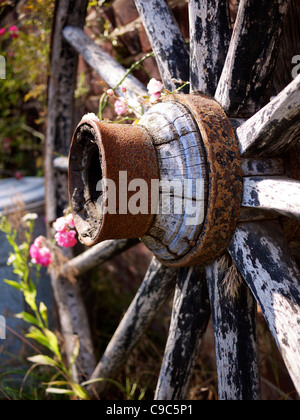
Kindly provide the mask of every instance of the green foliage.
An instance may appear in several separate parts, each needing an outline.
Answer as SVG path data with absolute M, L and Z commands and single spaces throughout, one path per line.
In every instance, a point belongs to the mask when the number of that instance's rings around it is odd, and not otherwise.
M 9 33 L 9 27 L 5 27 L 5 35 L 0 38 L 0 54 L 6 58 L 6 80 L 0 80 L 0 145 L 0 176 L 5 177 L 14 175 L 15 171 L 20 171 L 27 175 L 36 175 L 41 168 L 42 145 L 43 137 L 38 130 L 42 130 L 42 124 L 46 111 L 46 103 L 51 27 L 55 0 L 27 0 L 18 6 L 19 19 L 15 24 L 18 28 L 17 38 L 12 38 Z M 0 17 L 4 9 L 3 4 L 12 4 L 7 1 L 1 4 Z
M 33 340 L 44 348 L 51 355 L 41 354 L 27 358 L 36 366 L 46 366 L 54 368 L 63 379 L 63 384 L 69 386 L 69 390 L 59 389 L 53 389 L 53 384 L 57 385 L 59 382 L 51 382 L 51 387 L 48 383 L 47 393 L 54 393 L 67 394 L 80 399 L 88 399 L 88 395 L 84 388 L 75 382 L 73 378 L 72 371 L 73 366 L 76 362 L 79 352 L 79 339 L 75 341 L 72 357 L 68 366 L 65 365 L 57 336 L 48 328 L 48 317 L 46 305 L 41 301 L 38 305 L 37 298 L 37 285 L 39 282 L 39 266 L 35 266 L 35 282 L 32 278 L 32 265 L 29 261 L 30 255 L 30 246 L 34 225 L 34 217 L 23 219 L 25 226 L 24 236 L 25 240 L 21 245 L 17 243 L 17 230 L 12 227 L 6 217 L 2 216 L 0 219 L 0 231 L 4 232 L 8 241 L 12 248 L 9 258 L 8 264 L 13 267 L 13 271 L 18 277 L 18 281 L 10 280 L 4 280 L 7 284 L 23 293 L 24 298 L 32 313 L 26 312 L 22 312 L 16 315 L 17 317 L 30 325 L 26 338 Z

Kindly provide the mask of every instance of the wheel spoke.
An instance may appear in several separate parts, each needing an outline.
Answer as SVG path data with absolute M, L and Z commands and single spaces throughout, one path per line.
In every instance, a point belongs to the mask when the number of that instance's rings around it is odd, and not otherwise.
M 222 105 L 229 116 L 249 117 L 259 110 L 261 106 L 267 103 L 266 92 L 272 76 L 276 62 L 277 45 L 281 34 L 284 20 L 288 8 L 289 0 L 264 0 L 260 1 L 259 5 L 251 0 L 241 0 L 234 30 L 225 64 L 218 86 L 215 98 Z
M 94 372 L 91 378 L 92 380 L 100 378 L 111 379 L 115 377 L 134 347 L 136 346 L 149 323 L 157 312 L 162 304 L 166 301 L 174 287 L 177 274 L 177 270 L 163 266 L 154 258 L 152 261 L 141 286 L 135 298 L 126 313 L 108 346 L 102 358 Z M 103 392 L 108 384 L 107 382 L 96 382 L 91 388 L 92 393 L 95 388 L 99 393 Z
M 209 0 L 205 1 L 195 0 L 190 0 L 189 5 L 190 37 L 190 73 L 191 91 L 199 91 L 210 96 L 214 96 L 221 73 L 223 68 L 229 45 L 231 36 L 230 16 L 227 0 Z
M 300 132 L 300 75 L 292 82 L 268 104 L 251 118 L 244 123 L 237 129 L 236 133 L 240 146 L 241 153 L 245 156 L 274 155 L 283 152 L 289 148 L 292 144 L 298 140 Z
M 141 0 L 135 0 L 136 6 L 141 17 L 150 42 L 156 57 L 157 62 L 164 85 L 168 90 L 172 91 L 178 87 L 172 80 L 172 78 L 185 81 L 189 81 L 189 54 L 187 45 L 176 21 L 166 1 L 164 0 L 149 0 L 145 1 Z
M 273 335 L 297 390 L 300 391 L 300 278 L 300 272 L 291 254 L 288 246 L 284 239 L 279 223 L 275 222 L 263 223 L 246 223 L 239 225 L 228 248 L 238 268 L 259 304 L 259 305 Z
M 75 272 L 77 276 L 81 275 L 95 267 L 100 265 L 136 245 L 139 243 L 139 240 L 129 239 L 122 240 L 108 240 L 100 243 L 96 245 L 72 259 L 64 266 L 63 265 L 62 274 L 71 270 Z
M 189 385 L 194 365 L 197 359 L 202 336 L 206 330 L 210 315 L 210 309 L 207 288 L 204 273 L 198 268 L 185 268 L 179 270 L 178 280 L 174 299 L 173 310 L 167 344 L 156 392 L 155 400 L 182 400 L 186 399 Z
M 249 177 L 244 179 L 244 184 L 242 206 L 263 209 L 271 211 L 300 220 L 300 205 L 299 201 L 300 193 L 300 182 L 292 179 L 280 177 Z
M 63 29 L 63 33 L 64 37 L 75 50 L 82 55 L 84 59 L 100 76 L 109 86 L 113 88 L 117 86 L 127 73 L 126 69 L 121 66 L 118 62 L 96 44 L 79 28 L 69 26 Z M 130 74 L 127 76 L 122 85 L 127 88 L 126 97 L 130 106 L 139 110 L 141 106 L 137 100 L 137 96 L 147 94 L 147 91 L 140 81 Z M 116 89 L 116 93 L 120 96 L 125 96 L 120 87 Z
M 218 381 L 218 391 L 220 400 L 257 400 L 260 396 L 260 387 L 258 365 L 258 357 L 256 335 L 256 304 L 250 291 L 243 283 L 239 284 L 237 278 L 238 274 L 234 265 L 235 271 L 229 268 L 231 258 L 225 255 L 206 268 L 207 278 L 211 304 L 214 328 L 217 361 Z M 226 292 L 226 282 L 231 290 Z

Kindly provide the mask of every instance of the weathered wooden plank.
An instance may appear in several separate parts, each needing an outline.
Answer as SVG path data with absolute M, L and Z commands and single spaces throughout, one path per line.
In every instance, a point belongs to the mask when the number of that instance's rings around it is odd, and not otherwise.
M 228 53 L 224 67 L 216 92 L 215 98 L 223 107 L 230 117 L 247 117 L 251 116 L 267 103 L 266 92 L 272 77 L 276 62 L 277 46 L 282 30 L 285 16 L 287 12 L 288 6 L 290 0 L 261 0 L 258 7 L 257 3 L 252 0 L 241 0 L 232 38 L 230 44 Z
M 256 330 L 256 303 L 248 287 L 242 283 L 238 283 L 237 274 L 236 270 L 232 270 L 232 262 L 230 257 L 224 256 L 206 268 L 207 280 L 212 311 L 215 339 L 218 379 L 218 392 L 220 400 L 256 400 L 260 398 L 260 387 Z M 228 287 L 235 290 L 230 293 L 226 292 L 225 287 L 225 283 L 229 283 Z
M 74 91 L 76 83 L 78 54 L 74 50 L 62 37 L 62 31 L 65 25 L 74 25 L 80 27 L 84 25 L 88 0 L 57 0 L 53 25 L 50 62 L 50 74 L 48 86 L 48 97 L 47 120 L 45 148 L 45 185 L 46 213 L 48 232 L 48 236 L 51 237 L 51 227 L 56 218 L 63 215 L 63 211 L 68 205 L 68 182 L 66 174 L 57 171 L 54 165 L 54 160 L 57 155 L 68 155 L 72 134 L 77 121 L 74 121 Z M 96 363 L 87 314 L 81 293 L 78 284 L 72 285 L 69 280 L 51 271 L 51 282 L 53 291 L 58 309 L 60 323 L 68 362 L 72 359 L 73 351 L 75 342 L 73 337 L 78 336 L 80 343 L 80 350 L 78 358 L 78 362 L 82 371 L 76 370 L 75 364 L 73 368 L 74 380 L 80 380 L 81 371 L 84 375 L 90 375 L 95 367 Z M 71 258 L 71 251 L 66 256 Z
M 70 269 L 77 274 L 75 275 L 81 275 L 90 270 L 102 264 L 125 251 L 138 244 L 140 240 L 128 239 L 122 240 L 110 240 L 102 242 L 94 246 L 86 251 L 75 257 L 70 260 L 62 269 L 62 274 L 67 273 Z
M 243 193 L 242 206 L 247 207 L 258 208 L 268 210 L 300 220 L 300 182 L 286 177 L 249 177 L 243 179 L 244 188 Z
M 91 378 L 92 380 L 98 378 L 113 379 L 116 375 L 130 353 L 139 341 L 148 325 L 161 306 L 167 299 L 174 288 L 177 275 L 177 270 L 164 267 L 154 258 L 152 261 L 141 286 L 110 342 Z M 99 393 L 103 392 L 110 383 L 104 382 L 97 382 L 90 386 L 90 391 L 93 392 L 93 387 Z
M 300 132 L 300 75 L 290 83 L 287 87 L 262 109 L 251 118 L 238 127 L 236 131 L 236 135 L 240 145 L 240 149 L 243 156 L 264 156 L 280 154 L 285 151 L 290 147 L 298 140 Z
M 210 308 L 205 276 L 200 268 L 184 268 L 179 270 L 177 285 L 174 298 L 172 317 L 163 361 L 156 390 L 155 400 L 182 400 L 186 399 L 189 387 L 191 377 L 193 373 L 193 368 L 198 356 L 202 337 L 206 330 L 210 315 Z
M 128 72 L 124 67 L 117 62 L 114 58 L 104 51 L 86 34 L 79 28 L 68 26 L 64 28 L 63 33 L 64 37 L 75 50 L 82 55 L 84 59 L 100 76 L 110 87 L 115 88 Z M 131 74 L 127 76 L 122 85 L 127 88 L 126 97 L 130 106 L 137 110 L 141 113 L 141 105 L 136 98 L 140 95 L 147 95 L 147 91 L 143 84 Z M 115 90 L 120 97 L 124 97 L 125 94 L 120 87 Z
M 136 5 L 154 52 L 156 59 L 165 88 L 172 91 L 179 85 L 172 81 L 173 78 L 178 80 L 189 81 L 189 53 L 187 45 L 176 21 L 166 1 L 167 0 L 135 0 Z
M 242 173 L 244 177 L 253 176 L 274 176 L 285 175 L 285 166 L 283 158 L 275 158 L 253 159 L 248 159 L 246 158 L 241 160 Z
M 55 157 L 55 153 L 67 156 L 74 128 L 77 122 L 74 119 L 74 91 L 76 83 L 78 55 L 62 36 L 62 30 L 67 25 L 72 25 L 80 27 L 84 26 L 87 4 L 87 0 L 66 1 L 56 0 L 56 13 L 53 26 L 51 50 L 50 63 L 50 74 L 48 86 L 48 98 L 45 151 L 45 175 L 46 217 L 49 225 L 56 220 L 57 217 L 62 215 L 63 210 L 68 206 L 67 179 L 66 175 L 58 176 L 53 166 L 53 161 Z M 62 194 L 58 193 L 58 186 L 62 183 Z
M 205 1 L 195 0 L 190 0 L 189 5 L 190 37 L 190 82 L 191 91 L 199 91 L 210 96 L 214 96 L 217 86 L 225 61 L 232 33 L 230 19 L 229 9 L 227 0 L 209 0 Z
M 80 348 L 77 360 L 77 363 L 73 365 L 73 380 L 79 382 L 90 376 L 96 367 L 96 361 L 90 327 L 86 308 L 80 288 L 79 282 L 70 282 L 68 275 L 59 275 L 53 268 L 50 273 L 51 275 L 51 283 L 54 296 L 58 311 L 61 332 L 64 340 L 64 345 L 68 363 L 71 363 L 74 350 L 75 340 L 79 338 Z M 71 258 L 72 252 L 67 249 L 64 251 L 65 257 Z
M 243 223 L 238 226 L 228 249 L 240 272 L 257 300 L 280 351 L 296 388 L 300 393 L 300 271 L 293 258 L 286 242 L 278 222 L 257 222 L 255 223 Z

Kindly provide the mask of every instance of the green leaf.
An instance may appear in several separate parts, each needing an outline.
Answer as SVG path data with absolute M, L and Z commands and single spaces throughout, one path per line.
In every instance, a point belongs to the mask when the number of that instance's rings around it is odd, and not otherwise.
M 51 350 L 51 345 L 50 345 L 48 337 L 45 336 L 38 328 L 34 327 L 30 327 L 29 331 L 30 331 L 26 336 L 27 338 L 31 338 Z
M 99 382 L 107 382 L 111 383 L 121 390 L 122 392 L 126 393 L 126 389 L 122 384 L 115 380 L 107 378 L 98 378 L 96 379 L 92 379 L 81 383 L 81 386 L 85 386 Z
M 62 360 L 62 359 L 59 347 L 58 340 L 55 334 L 49 330 L 48 329 L 44 329 L 44 332 L 48 340 L 49 346 L 48 344 L 48 348 L 60 359 L 58 360 Z
M 49 388 L 45 391 L 48 393 L 57 394 L 63 395 L 61 394 L 70 395 L 74 395 L 74 392 L 71 390 L 65 389 L 53 388 Z
M 22 287 L 18 282 L 10 280 L 5 279 L 4 282 L 11 286 L 12 287 L 19 290 L 22 290 Z
M 48 320 L 47 309 L 46 305 L 42 302 L 40 302 L 39 311 L 41 315 L 43 321 L 44 321 L 46 328 L 48 328 Z
M 15 317 L 19 319 L 23 319 L 26 322 L 30 324 L 37 325 L 35 326 L 40 326 L 38 320 L 32 315 L 26 312 L 22 312 L 20 313 L 15 315 Z
M 58 387 L 62 386 L 69 385 L 69 382 L 68 381 L 64 381 L 60 380 L 61 381 L 51 381 L 45 384 L 49 387 L 55 386 Z
M 15 274 L 21 279 L 25 278 L 24 277 L 24 271 L 18 268 L 17 268 L 13 270 L 14 274 Z
M 59 364 L 53 359 L 47 356 L 43 355 L 37 355 L 35 356 L 34 356 L 27 358 L 30 362 L 40 365 L 56 367 L 59 368 Z
M 70 383 L 70 387 L 71 386 L 73 390 L 75 395 L 82 400 L 89 400 L 89 398 L 88 394 L 85 389 L 84 389 L 78 384 L 74 383 Z
M 29 282 L 29 287 L 25 288 L 23 292 L 26 303 L 28 304 L 33 311 L 36 311 L 37 309 L 36 302 L 36 298 L 37 292 L 35 287 L 32 281 L 30 279 Z

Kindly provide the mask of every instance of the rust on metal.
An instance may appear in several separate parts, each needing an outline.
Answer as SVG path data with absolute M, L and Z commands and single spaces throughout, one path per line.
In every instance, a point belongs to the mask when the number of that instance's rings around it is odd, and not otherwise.
M 160 180 L 164 177 L 160 173 L 156 150 L 150 131 L 141 126 L 116 124 L 100 122 L 93 119 L 84 118 L 75 131 L 69 157 L 69 194 L 75 222 L 81 240 L 88 246 L 107 239 L 137 238 L 147 234 L 154 221 L 154 216 L 151 211 L 156 206 L 151 202 L 153 198 L 151 193 L 152 179 Z M 185 255 L 168 260 L 159 260 L 165 265 L 175 267 L 209 264 L 225 251 L 235 230 L 239 217 L 243 188 L 241 162 L 238 143 L 231 123 L 218 103 L 212 99 L 200 94 L 180 95 L 170 95 L 165 101 L 174 101 L 181 104 L 193 118 L 201 136 L 205 155 L 206 174 L 205 217 L 198 237 L 189 244 L 193 246 Z M 132 214 L 128 208 L 128 204 L 133 192 L 127 190 L 127 186 L 135 179 L 142 179 L 148 185 L 148 211 L 143 214 L 139 212 Z M 117 205 L 115 211 L 103 211 L 103 203 L 108 204 L 109 179 L 116 185 L 115 199 Z M 125 183 L 126 196 L 121 196 L 121 182 Z M 125 172 L 127 179 L 120 179 Z
M 178 260 L 163 262 L 167 265 L 176 267 L 209 264 L 224 252 L 231 239 L 236 227 L 239 215 L 242 197 L 243 186 L 239 147 L 234 131 L 228 118 L 223 110 L 217 102 L 203 95 L 193 94 L 189 95 L 172 95 L 172 100 L 182 103 L 188 108 L 196 121 L 199 128 L 207 155 L 208 182 L 209 190 L 206 215 L 201 234 L 194 248 L 185 256 Z
M 131 214 L 128 210 L 128 202 L 134 193 L 126 189 L 132 180 L 142 179 L 147 185 L 150 192 L 151 186 L 151 180 L 159 178 L 157 157 L 151 138 L 144 128 L 135 125 L 116 124 L 101 122 L 93 118 L 85 117 L 78 126 L 74 134 L 69 155 L 69 196 L 75 223 L 81 241 L 89 246 L 108 239 L 138 238 L 146 233 L 150 227 L 153 217 L 150 210 L 144 214 Z M 113 195 L 113 203 L 116 207 L 104 212 L 103 205 L 108 206 L 108 192 Z M 147 207 L 151 208 L 151 194 L 149 194 Z M 120 189 L 121 182 L 126 184 L 126 188 Z M 113 190 L 113 183 L 116 187 L 116 191 Z

